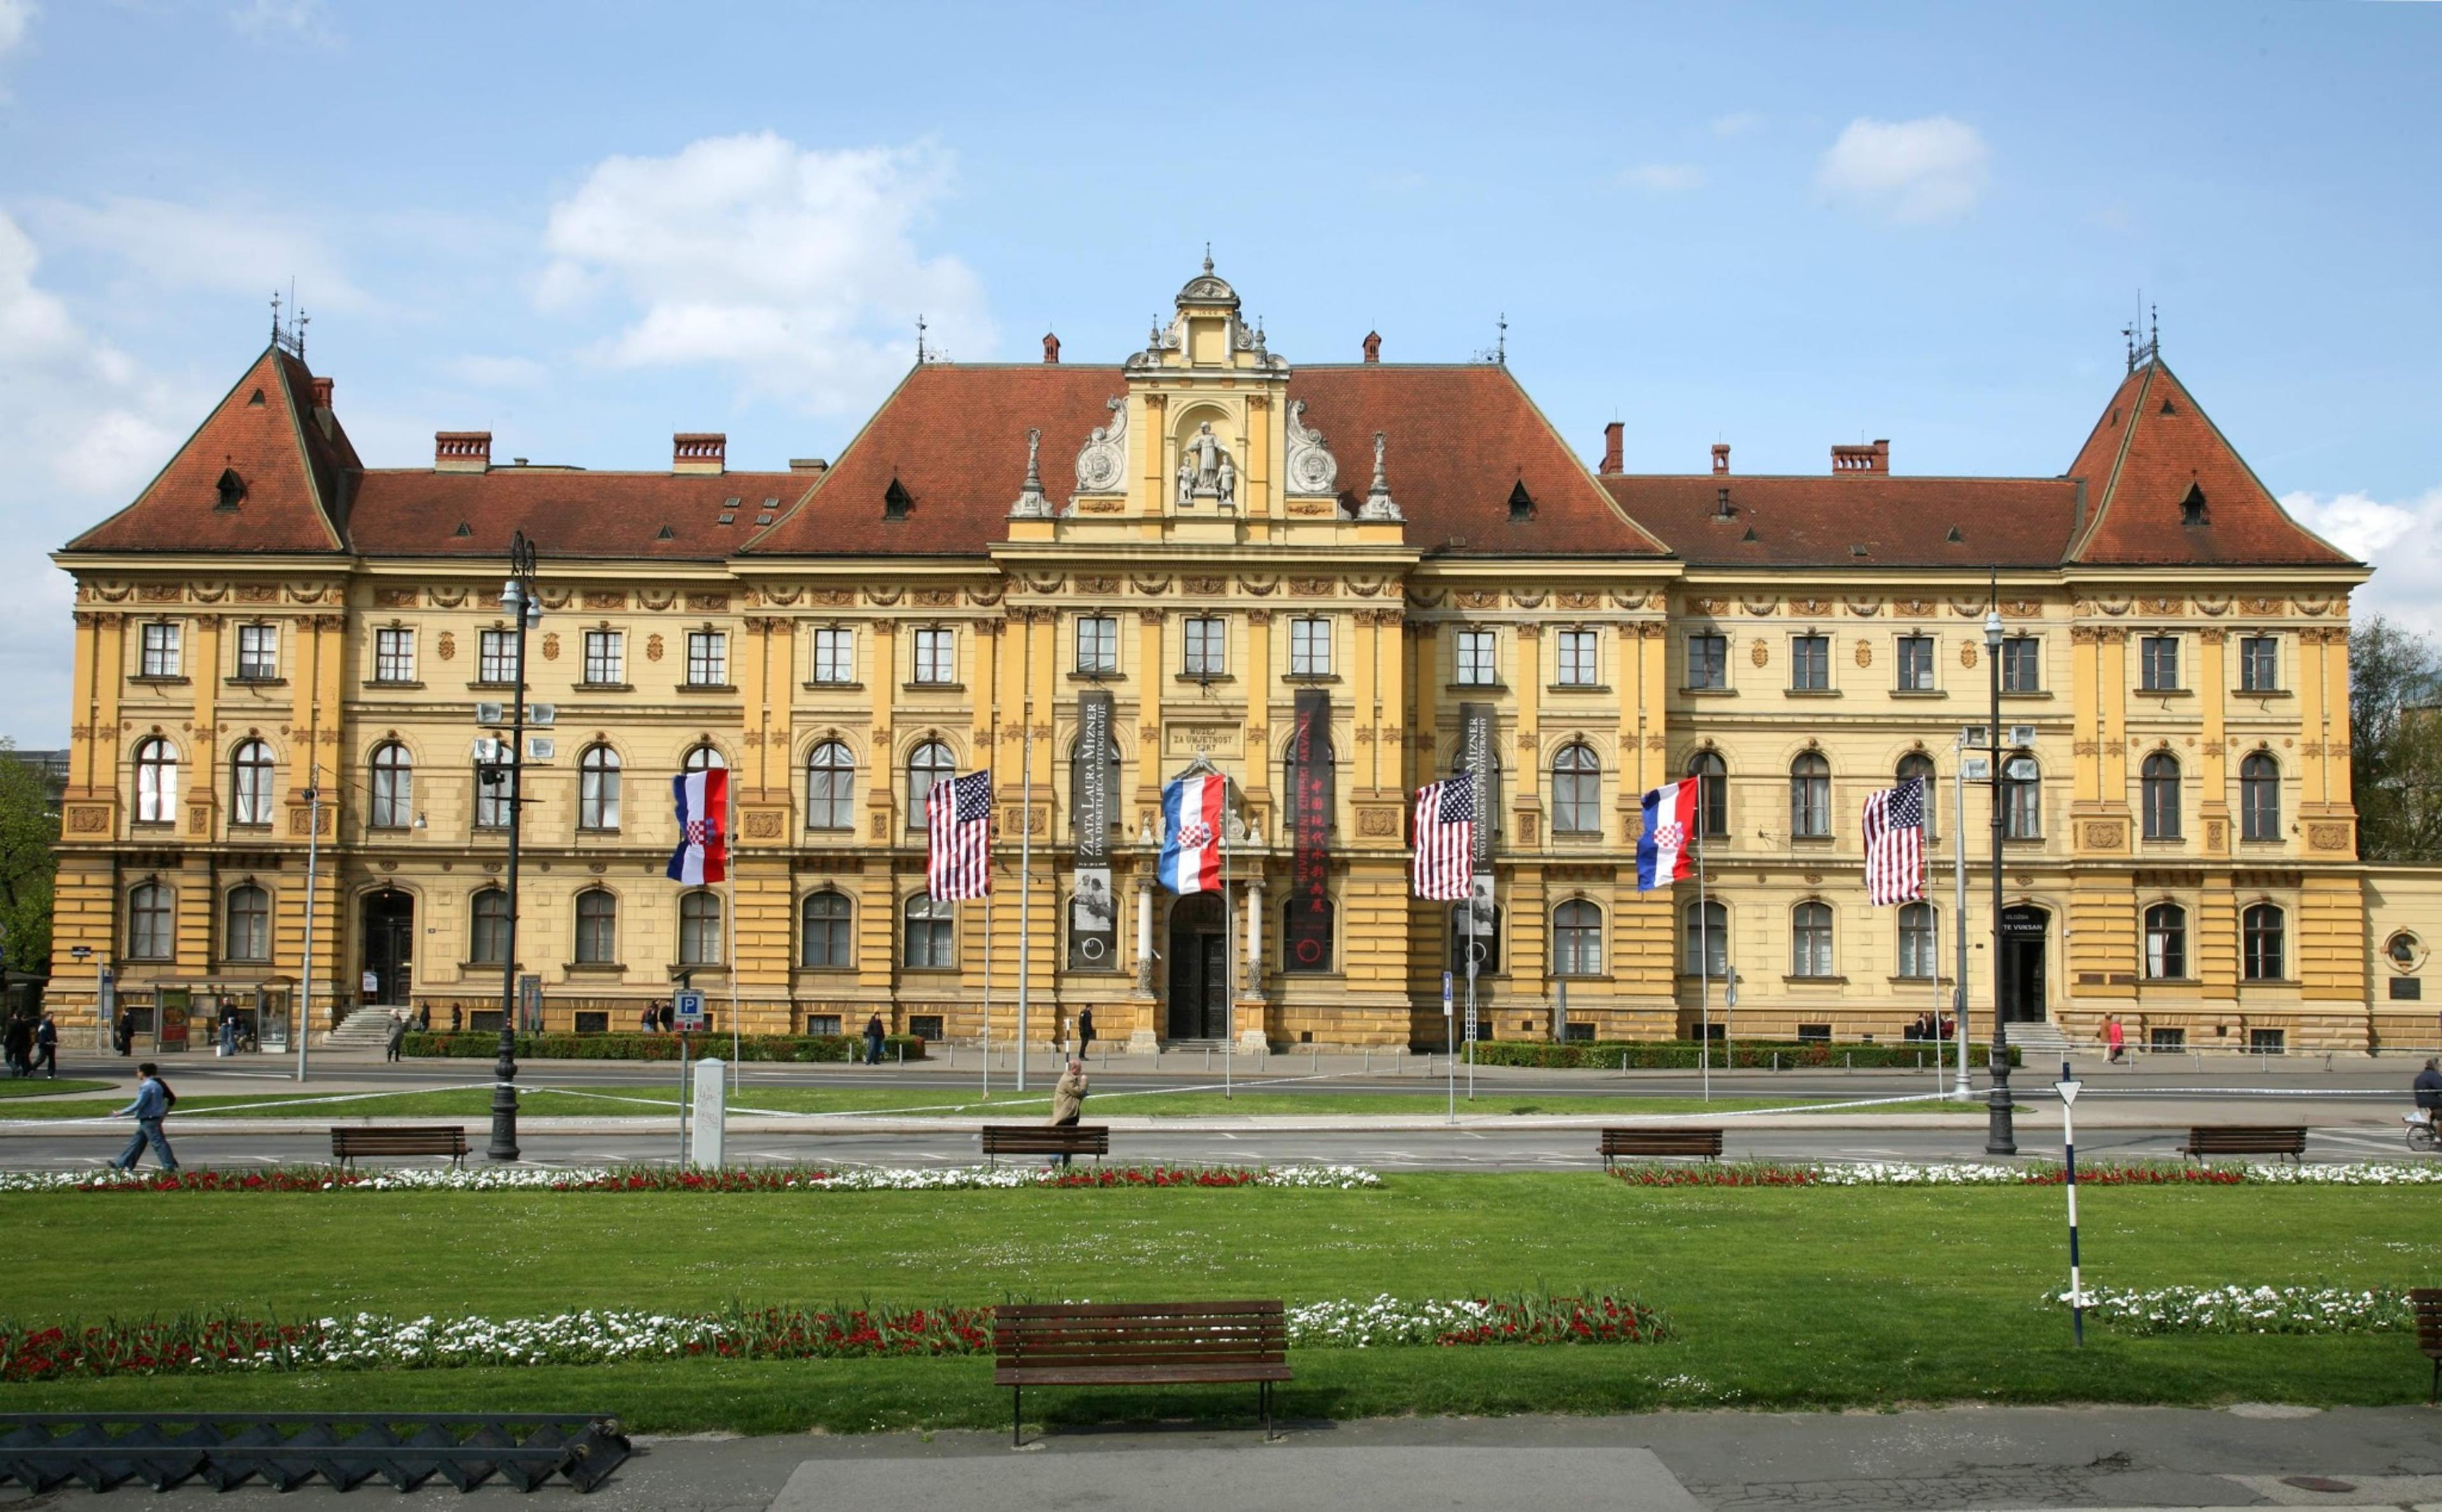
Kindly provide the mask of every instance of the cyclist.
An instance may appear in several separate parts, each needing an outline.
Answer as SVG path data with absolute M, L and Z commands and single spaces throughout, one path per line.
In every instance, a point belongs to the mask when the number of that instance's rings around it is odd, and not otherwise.
M 2427 1116 L 2426 1121 L 2432 1121 L 2436 1110 L 2442 1110 L 2442 1063 L 2437 1063 L 2437 1058 L 2429 1058 L 2413 1084 L 2416 1107 Z

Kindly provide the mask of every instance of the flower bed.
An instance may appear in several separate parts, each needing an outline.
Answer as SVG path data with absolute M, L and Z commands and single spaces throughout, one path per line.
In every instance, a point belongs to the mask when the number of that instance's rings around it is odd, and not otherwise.
M 678 1062 L 683 1041 L 691 1057 L 729 1057 L 733 1044 L 728 1034 L 608 1032 L 599 1034 L 548 1033 L 517 1036 L 519 1061 L 565 1059 Z M 857 1035 L 742 1035 L 736 1044 L 737 1058 L 742 1061 L 807 1063 L 854 1061 L 866 1053 L 865 1041 Z M 410 1031 L 401 1042 L 404 1056 L 489 1060 L 498 1054 L 498 1030 Z M 886 1036 L 884 1060 L 924 1060 L 928 1042 L 914 1035 Z
M 1928 1068 L 1938 1053 L 1943 1065 L 1956 1066 L 1955 1043 L 1905 1040 L 1869 1044 L 1808 1040 L 1788 1042 L 1735 1041 L 1725 1049 L 1720 1041 L 1709 1047 L 1713 1064 L 1722 1067 L 1727 1054 L 1740 1069 L 1802 1069 L 1838 1066 L 1859 1068 Z M 1570 1042 L 1479 1040 L 1473 1049 L 1477 1065 L 1546 1068 L 1631 1069 L 1695 1069 L 1705 1047 L 1701 1041 Z M 1977 1042 L 1969 1046 L 1969 1062 L 1975 1067 L 1988 1065 L 1990 1047 Z M 2022 1049 L 2012 1046 L 2005 1055 L 2012 1066 L 2022 1064 Z
M 0 1327 L 0 1383 L 76 1376 L 271 1371 L 415 1369 L 512 1365 L 588 1365 L 682 1357 L 794 1360 L 980 1355 L 992 1350 L 992 1307 L 900 1308 L 869 1304 L 821 1309 L 732 1307 L 720 1313 L 683 1315 L 588 1309 L 540 1318 L 397 1319 L 368 1313 L 292 1323 L 226 1317 L 30 1328 Z M 1288 1333 L 1292 1346 L 1309 1348 L 1638 1343 L 1667 1338 L 1667 1328 L 1652 1308 L 1605 1294 L 1584 1298 L 1330 1301 L 1289 1309 Z
M 2405 1331 L 2415 1325 L 2407 1293 L 2391 1288 L 2355 1289 L 2330 1287 L 2234 1285 L 2220 1287 L 2172 1286 L 2147 1289 L 2091 1287 L 2084 1295 L 2088 1316 L 2116 1328 L 2141 1335 L 2186 1333 L 2324 1335 Z M 2069 1306 L 2070 1293 L 2063 1292 L 2050 1300 Z
M 1718 1162 L 1703 1164 L 1625 1163 L 1613 1166 L 1611 1175 L 1635 1186 L 1676 1187 L 2049 1186 L 2066 1184 L 2065 1169 L 2059 1162 L 2033 1161 L 2021 1165 L 1971 1162 L 1879 1162 L 1795 1164 L 1762 1162 Z M 2370 1162 L 2326 1165 L 2291 1165 L 2275 1162 L 2211 1165 L 2163 1161 L 2133 1161 L 2079 1166 L 2080 1185 L 2232 1186 L 2245 1184 L 2292 1184 L 2370 1186 L 2442 1184 L 2442 1165 Z
M 128 1193 L 159 1192 L 262 1193 L 446 1191 L 638 1192 L 943 1191 L 1048 1188 L 1321 1188 L 1350 1190 L 1381 1186 L 1381 1177 L 1359 1167 L 1338 1165 L 1266 1167 L 1155 1166 L 874 1168 L 746 1167 L 700 1170 L 657 1166 L 595 1169 L 520 1166 L 358 1170 L 334 1167 L 282 1167 L 245 1171 L 0 1172 L 0 1193 Z

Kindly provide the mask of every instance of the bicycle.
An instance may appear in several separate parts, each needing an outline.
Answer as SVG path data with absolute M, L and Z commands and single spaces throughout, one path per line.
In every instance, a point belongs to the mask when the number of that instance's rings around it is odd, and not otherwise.
M 2405 1116 L 2407 1144 L 2412 1151 L 2431 1153 L 2442 1146 L 2442 1133 L 2437 1133 L 2437 1114 L 2435 1110 L 2419 1110 Z

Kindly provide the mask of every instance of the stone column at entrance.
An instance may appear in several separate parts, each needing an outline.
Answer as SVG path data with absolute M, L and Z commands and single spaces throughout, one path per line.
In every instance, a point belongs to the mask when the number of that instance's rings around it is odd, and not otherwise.
M 1140 874 L 1137 880 L 1136 920 L 1136 1014 L 1129 1040 L 1130 1053 L 1151 1053 L 1158 1047 L 1155 1020 L 1158 1006 L 1155 992 L 1155 960 L 1153 943 L 1156 893 L 1154 878 L 1148 874 Z
M 1235 1006 L 1236 1037 L 1241 1054 L 1262 1049 L 1268 1042 L 1267 1007 L 1262 985 L 1262 922 L 1264 911 L 1264 884 L 1259 876 L 1244 883 L 1246 956 Z

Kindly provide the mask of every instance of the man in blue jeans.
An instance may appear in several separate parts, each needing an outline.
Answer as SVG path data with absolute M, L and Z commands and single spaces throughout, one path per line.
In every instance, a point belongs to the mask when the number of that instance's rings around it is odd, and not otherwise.
M 151 1144 L 162 1168 L 173 1173 L 181 1169 L 163 1132 L 163 1120 L 175 1098 L 160 1079 L 156 1063 L 139 1063 L 140 1081 L 135 1102 L 113 1116 L 134 1116 L 137 1130 L 116 1163 L 118 1170 L 132 1170 L 139 1160 L 146 1145 Z

